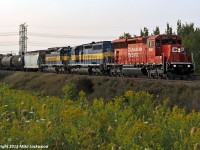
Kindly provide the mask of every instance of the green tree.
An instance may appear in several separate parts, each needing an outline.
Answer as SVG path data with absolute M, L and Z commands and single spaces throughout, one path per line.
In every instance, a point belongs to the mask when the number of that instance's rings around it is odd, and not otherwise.
M 127 39 L 132 37 L 130 33 L 125 33 L 124 31 L 123 35 L 122 35 L 119 37 L 120 39 L 127 38 Z
M 142 31 L 142 28 L 140 31 L 140 36 L 148 36 L 149 35 L 149 31 L 145 26 Z
M 153 34 L 155 35 L 159 35 L 160 34 L 160 30 L 158 26 L 157 25 L 155 30 L 153 30 Z
M 182 30 L 181 20 L 178 20 L 177 23 L 177 35 L 179 35 L 180 37 Z
M 181 24 L 181 22 L 179 19 L 177 22 L 177 34 L 183 37 L 185 37 L 195 32 L 194 23 L 191 23 L 187 24 L 189 23 Z
M 199 44 L 200 38 L 200 32 L 199 28 L 195 28 L 194 25 L 194 23 L 188 23 L 182 24 L 180 19 L 179 21 L 178 19 L 177 24 L 177 33 L 180 37 L 181 36 L 183 44 L 185 47 L 187 52 L 189 53 L 193 53 L 195 65 L 196 67 L 195 69 L 199 74 L 200 70 L 200 59 L 199 61 L 200 53 L 200 42 Z
M 199 74 L 200 70 L 200 58 L 199 60 L 200 56 L 200 42 L 199 44 L 200 38 L 200 31 L 198 30 L 194 32 L 189 34 L 188 36 L 183 37 L 183 43 L 187 49 L 187 51 L 193 53 L 195 65 L 195 69 L 197 73 L 198 72 Z
M 169 26 L 169 23 L 167 23 L 167 29 L 165 31 L 166 34 L 168 34 L 172 35 L 172 27 Z

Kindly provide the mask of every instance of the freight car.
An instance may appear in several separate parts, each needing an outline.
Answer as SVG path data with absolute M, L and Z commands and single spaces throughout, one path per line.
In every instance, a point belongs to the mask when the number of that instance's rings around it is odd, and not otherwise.
M 115 55 L 114 59 L 116 63 L 118 72 L 122 73 L 124 75 L 135 76 L 140 75 L 144 75 L 149 77 L 158 78 L 169 78 L 173 79 L 178 77 L 179 78 L 189 78 L 194 71 L 193 61 L 186 53 L 184 48 L 180 37 L 176 35 L 172 35 L 162 34 L 164 35 L 159 35 L 144 37 L 136 37 L 128 39 L 119 39 L 113 41 L 115 51 Z
M 1 60 L 2 69 L 5 70 L 10 70 L 12 65 L 11 64 L 11 60 L 13 56 L 11 55 L 13 54 L 8 54 L 4 56 L 3 57 Z
M 12 68 L 12 70 L 23 70 L 24 68 L 24 56 L 22 55 L 14 55 L 11 60 Z
M 35 51 L 31 51 L 24 54 L 24 70 L 27 71 L 36 71 L 41 70 L 42 72 L 42 68 L 41 65 L 45 63 L 45 50 L 39 50 Z
M 2 63 L 1 62 L 4 56 L 3 54 L 0 54 L 0 68 L 2 71 Z

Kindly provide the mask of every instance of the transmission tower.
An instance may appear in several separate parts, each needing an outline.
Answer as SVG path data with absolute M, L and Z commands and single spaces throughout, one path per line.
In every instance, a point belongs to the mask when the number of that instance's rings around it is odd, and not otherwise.
M 24 24 L 22 24 L 20 25 L 19 34 L 19 55 L 24 55 L 27 51 L 27 38 L 28 40 L 27 35 L 27 28 L 28 24 L 27 26 L 25 22 Z

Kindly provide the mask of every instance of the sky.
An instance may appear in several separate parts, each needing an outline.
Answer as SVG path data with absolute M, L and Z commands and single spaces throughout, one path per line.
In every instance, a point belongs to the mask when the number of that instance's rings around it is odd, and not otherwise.
M 64 46 L 73 46 L 81 44 L 89 43 L 93 41 L 113 40 L 116 39 L 126 31 L 132 35 L 139 35 L 142 28 L 146 27 L 149 29 L 149 33 L 152 33 L 156 26 L 160 26 L 161 33 L 165 32 L 167 21 L 174 31 L 176 31 L 176 26 L 177 20 L 181 20 L 182 23 L 194 23 L 195 27 L 200 27 L 200 0 L 166 0 L 168 1 L 160 0 L 138 0 L 140 1 L 132 0 L 0 0 L 0 53 L 17 53 L 19 50 L 19 25 L 26 22 L 27 26 L 28 40 L 27 50 L 30 51 L 44 49 L 51 47 Z

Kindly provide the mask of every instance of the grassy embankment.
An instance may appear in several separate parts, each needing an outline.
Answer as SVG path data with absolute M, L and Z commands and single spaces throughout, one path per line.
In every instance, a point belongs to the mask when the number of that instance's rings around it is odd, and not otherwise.
M 87 99 L 102 98 L 107 101 L 113 98 L 113 97 L 123 95 L 125 91 L 130 90 L 135 91 L 139 91 L 143 90 L 148 92 L 154 96 L 154 101 L 159 104 L 163 102 L 163 99 L 169 98 L 170 102 L 169 103 L 170 106 L 177 105 L 182 108 L 186 108 L 187 112 L 193 109 L 200 111 L 200 97 L 199 99 L 200 93 L 200 81 L 196 81 L 188 83 L 177 83 L 165 81 L 153 80 L 149 81 L 144 79 L 144 80 L 132 78 L 125 79 L 123 78 L 118 78 L 112 77 L 114 78 L 102 77 L 92 77 L 72 75 L 68 75 L 47 73 L 43 74 L 44 73 L 37 73 L 17 72 L 17 73 L 6 71 L 8 72 L 0 72 L 0 81 L 9 84 L 12 88 L 17 89 L 22 89 L 37 92 L 41 94 L 53 96 L 57 96 L 62 97 L 62 88 L 68 83 L 73 83 L 78 91 L 82 90 L 87 93 Z

